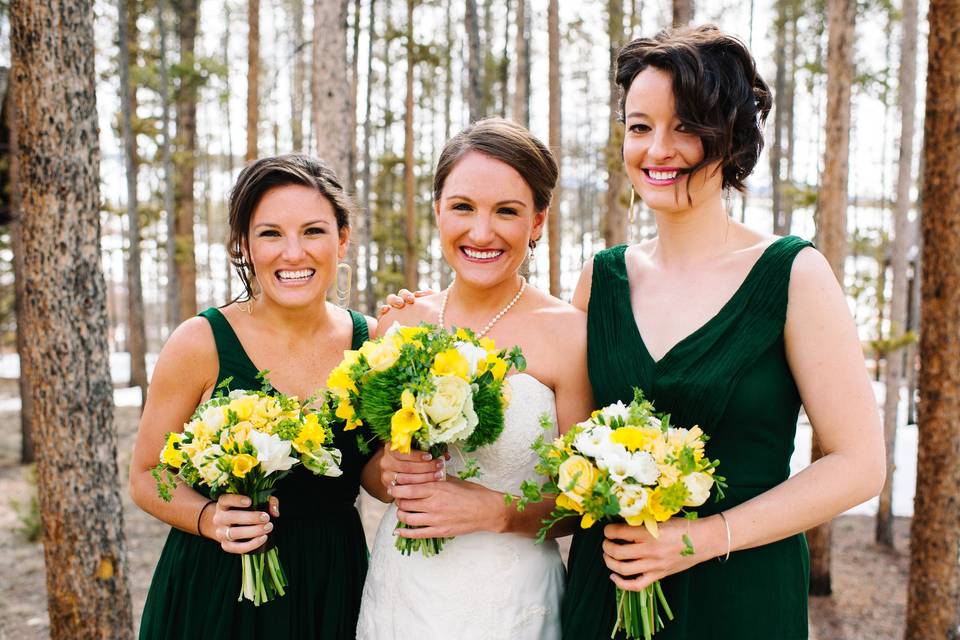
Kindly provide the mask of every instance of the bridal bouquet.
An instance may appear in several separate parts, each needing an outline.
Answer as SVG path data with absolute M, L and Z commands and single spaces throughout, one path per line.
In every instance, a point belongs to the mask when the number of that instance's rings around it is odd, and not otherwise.
M 509 399 L 509 388 L 505 377 L 510 368 L 525 369 L 525 361 L 518 346 L 508 352 L 498 349 L 490 338 L 477 339 L 470 329 L 458 329 L 452 333 L 440 327 L 424 323 L 414 327 L 402 327 L 395 322 L 383 338 L 364 343 L 358 351 L 345 351 L 345 358 L 330 374 L 327 385 L 337 417 L 344 421 L 347 430 L 366 423 L 375 437 L 389 444 L 392 450 L 408 453 L 414 448 L 440 456 L 450 444 L 469 452 L 494 442 L 503 429 L 505 407 Z M 397 536 L 396 547 L 405 555 L 418 550 L 428 557 L 439 553 L 446 538 L 409 539 Z M 469 460 L 460 476 L 463 480 L 480 474 L 475 461 Z
M 227 392 L 230 378 L 219 384 L 216 396 L 198 406 L 182 431 L 169 433 L 158 464 L 152 471 L 161 497 L 169 502 L 176 478 L 193 487 L 205 486 L 213 500 L 225 492 L 250 496 L 253 509 L 263 508 L 279 480 L 288 474 L 295 465 L 302 464 L 316 475 L 333 477 L 341 475 L 339 450 L 330 446 L 333 436 L 324 412 L 308 412 L 311 399 L 302 403 L 295 397 L 289 397 L 272 390 L 264 371 L 257 375 L 263 382 L 263 389 L 256 391 L 235 390 Z M 257 605 L 283 595 L 287 581 L 279 561 L 277 549 L 269 540 L 261 548 L 241 556 L 242 582 L 239 600 L 245 598 Z
M 631 525 L 644 525 L 654 537 L 658 537 L 658 524 L 683 511 L 685 507 L 697 507 L 705 503 L 715 486 L 717 500 L 723 497 L 724 479 L 714 473 L 718 463 L 705 458 L 704 445 L 708 438 L 697 426 L 690 429 L 671 427 L 668 415 L 656 414 L 653 405 L 636 389 L 634 400 L 628 405 L 619 402 L 594 412 L 589 420 L 574 426 L 562 437 L 546 443 L 542 436 L 532 445 L 540 458 L 536 470 L 549 479 L 545 482 L 524 481 L 517 507 L 522 510 L 528 503 L 541 501 L 544 495 L 556 495 L 556 507 L 539 531 L 538 540 L 542 541 L 552 525 L 565 517 L 578 516 L 583 528 L 589 528 L 598 520 L 624 520 Z M 664 626 L 659 609 L 672 621 L 673 616 L 658 581 L 641 592 L 617 590 L 617 621 L 611 637 L 622 628 L 630 639 L 642 637 L 648 640 Z M 684 556 L 696 553 L 689 538 L 684 535 Z M 693 520 L 697 513 L 691 512 L 685 516 Z M 553 426 L 545 419 L 545 428 Z

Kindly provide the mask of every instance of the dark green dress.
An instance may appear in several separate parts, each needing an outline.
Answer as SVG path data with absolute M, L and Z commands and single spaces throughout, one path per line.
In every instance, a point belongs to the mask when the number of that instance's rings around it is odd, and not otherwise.
M 343 475 L 335 478 L 316 476 L 301 466 L 279 482 L 274 495 L 280 500 L 280 517 L 275 519 L 274 537 L 289 584 L 285 595 L 256 608 L 249 601 L 237 602 L 241 584 L 241 556 L 224 552 L 215 541 L 172 528 L 161 555 L 147 597 L 140 630 L 141 640 L 199 638 L 206 640 L 267 638 L 288 639 L 296 638 L 353 639 L 368 560 L 361 520 L 354 504 L 358 494 L 361 470 L 368 458 L 357 449 L 356 432 L 335 431 L 335 446 L 341 450 Z M 212 307 L 199 314 L 209 320 L 215 337 L 220 367 L 217 383 L 232 375 L 231 389 L 260 389 L 256 370 L 224 315 Z M 354 326 L 352 348 L 357 349 L 369 335 L 365 317 L 351 310 Z
M 697 511 L 704 517 L 747 501 L 787 479 L 801 400 L 786 360 L 783 333 L 791 268 L 796 254 L 811 243 L 789 235 L 774 242 L 766 249 L 735 294 L 715 316 L 654 363 L 638 331 L 632 311 L 623 245 L 603 251 L 595 256 L 588 314 L 588 369 L 597 406 L 633 399 L 633 386 L 638 386 L 660 411 L 672 414 L 672 423 L 684 427 L 700 426 L 710 437 L 706 454 L 720 461 L 719 472 L 730 484 L 722 503 L 711 500 Z M 714 558 L 661 581 L 675 616 L 655 639 L 793 640 L 807 638 L 808 549 L 803 534 L 760 547 L 732 553 L 725 565 Z M 603 524 L 575 533 L 570 555 L 568 584 L 562 610 L 563 637 L 570 640 L 609 639 L 615 620 L 615 589 L 602 558 Z

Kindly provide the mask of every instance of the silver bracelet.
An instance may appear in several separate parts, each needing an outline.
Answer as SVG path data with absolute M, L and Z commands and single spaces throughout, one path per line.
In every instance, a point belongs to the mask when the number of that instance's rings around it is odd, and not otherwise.
M 725 563 L 729 558 L 731 550 L 731 533 L 729 525 L 727 519 L 722 511 L 717 513 L 721 518 L 725 527 L 727 540 L 727 548 L 726 555 L 722 559 L 718 556 L 718 561 L 721 563 Z

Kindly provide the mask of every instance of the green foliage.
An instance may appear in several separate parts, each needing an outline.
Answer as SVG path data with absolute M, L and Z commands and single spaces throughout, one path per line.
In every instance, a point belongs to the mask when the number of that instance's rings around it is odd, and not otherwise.
M 26 500 L 22 502 L 14 498 L 10 498 L 9 503 L 15 514 L 18 523 L 16 530 L 26 541 L 32 543 L 37 542 L 42 538 L 43 530 L 37 493 L 37 483 L 36 466 L 31 466 L 27 472 L 28 494 Z
M 474 396 L 474 408 L 479 421 L 474 431 L 465 443 L 465 450 L 470 451 L 496 440 L 502 432 L 504 424 L 504 414 L 501 402 L 501 384 L 492 383 L 490 384 L 481 384 Z M 483 376 L 490 376 L 489 371 Z

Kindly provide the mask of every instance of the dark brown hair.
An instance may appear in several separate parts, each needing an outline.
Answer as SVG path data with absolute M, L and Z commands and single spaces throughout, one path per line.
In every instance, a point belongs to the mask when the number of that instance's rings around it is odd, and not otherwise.
M 446 178 L 459 160 L 470 151 L 476 151 L 505 163 L 517 171 L 533 192 L 535 211 L 543 211 L 550 205 L 552 194 L 558 179 L 558 166 L 550 150 L 524 127 L 512 121 L 500 118 L 487 118 L 469 125 L 448 141 L 441 152 L 435 171 L 433 185 L 433 196 L 435 201 L 439 201 Z
M 228 249 L 231 262 L 237 271 L 246 291 L 237 298 L 243 300 L 252 298 L 251 280 L 255 275 L 252 265 L 247 261 L 244 251 L 249 245 L 249 226 L 254 212 L 265 193 L 274 188 L 291 185 L 300 185 L 313 188 L 330 202 L 334 210 L 338 231 L 349 228 L 349 222 L 354 206 L 334 172 L 317 158 L 303 154 L 287 154 L 258 159 L 242 170 L 229 196 L 229 238 Z
M 677 117 L 687 129 L 701 138 L 705 157 L 690 170 L 691 174 L 714 162 L 720 161 L 724 187 L 732 187 L 740 191 L 745 191 L 744 181 L 754 168 L 763 146 L 763 125 L 772 105 L 769 88 L 757 71 L 755 61 L 745 45 L 738 38 L 722 33 L 714 24 L 660 31 L 654 38 L 637 38 L 623 47 L 617 57 L 615 79 L 620 88 L 619 121 L 624 122 L 626 94 L 637 75 L 651 65 L 672 75 Z

